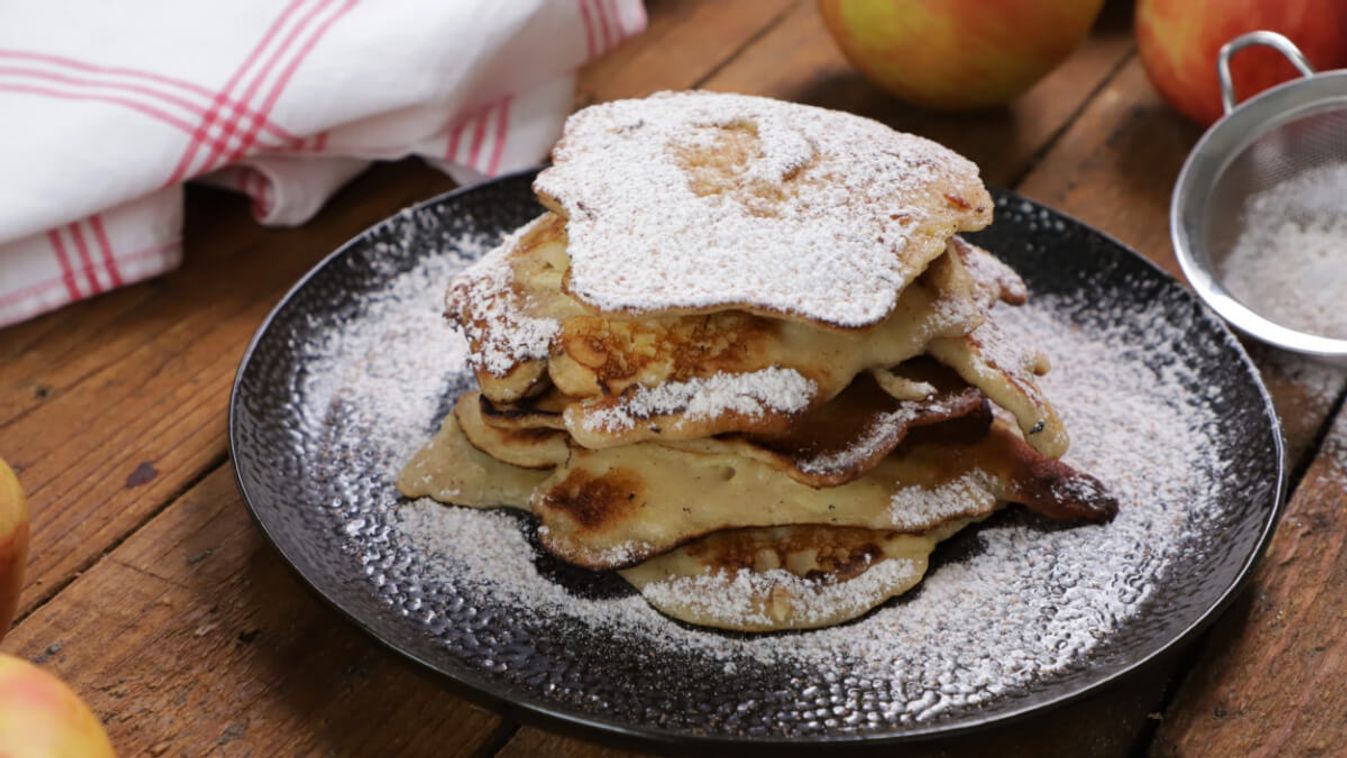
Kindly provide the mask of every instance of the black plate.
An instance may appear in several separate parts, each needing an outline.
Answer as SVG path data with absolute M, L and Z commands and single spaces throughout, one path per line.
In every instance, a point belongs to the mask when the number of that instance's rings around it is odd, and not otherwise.
M 1139 371 L 1182 378 L 1183 402 L 1206 408 L 1211 449 L 1225 463 L 1220 479 L 1205 493 L 1203 509 L 1167 502 L 1157 514 L 1182 525 L 1167 553 L 1144 543 L 1122 554 L 1103 590 L 1077 587 L 1068 575 L 1056 601 L 1034 612 L 1095 614 L 1092 604 L 1127 611 L 1116 618 L 1089 619 L 1079 655 L 1065 638 L 1042 641 L 1054 649 L 1021 650 L 1031 673 L 1012 676 L 1004 655 L 951 652 L 944 676 L 896 671 L 879 677 L 859 661 L 830 668 L 739 655 L 751 645 L 806 645 L 804 636 L 776 635 L 776 643 L 696 630 L 661 619 L 631 628 L 592 622 L 569 611 L 533 612 L 436 557 L 403 531 L 401 505 L 390 481 L 401 458 L 428 436 L 448 404 L 472 380 L 456 365 L 425 358 L 462 349 L 437 319 L 443 279 L 539 211 L 530 191 L 531 172 L 439 197 L 371 228 L 328 257 L 291 290 L 265 322 L 245 354 L 230 401 L 231 450 L 241 493 L 268 538 L 316 591 L 386 645 L 494 700 L 522 710 L 609 732 L 672 742 L 887 742 L 974 730 L 1081 697 L 1189 638 L 1224 608 L 1268 542 L 1284 495 L 1282 443 L 1274 410 L 1252 364 L 1226 327 L 1175 281 L 1117 242 L 1061 214 L 998 191 L 994 226 L 974 238 L 1021 271 L 1035 295 L 1074 303 L 1064 317 L 1086 330 L 1106 325 Z M 613 577 L 568 570 L 545 557 L 536 567 L 577 608 L 637 601 Z M 976 533 L 942 547 L 928 583 L 974 559 L 988 542 Z M 917 632 L 924 645 L 957 638 L 942 622 Z M 1012 513 L 992 526 L 1052 530 Z M 984 612 L 1017 613 L 1036 599 Z M 844 633 L 863 636 L 872 615 Z M 1146 439 L 1118 439 L 1116 445 L 1150 444 Z

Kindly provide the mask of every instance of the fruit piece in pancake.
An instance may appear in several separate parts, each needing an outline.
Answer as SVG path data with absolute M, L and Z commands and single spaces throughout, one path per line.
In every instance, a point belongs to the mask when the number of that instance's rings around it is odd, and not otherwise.
M 545 428 L 498 428 L 484 423 L 482 412 L 482 399 L 479 392 L 469 392 L 459 397 L 454 406 L 453 413 L 461 430 L 473 447 L 502 462 L 525 468 L 549 470 L 565 461 L 569 454 L 566 432 Z
M 965 381 L 983 391 L 992 401 L 1012 414 L 1030 445 L 1046 456 L 1059 459 L 1068 450 L 1069 438 L 1060 416 L 1048 401 L 1035 380 L 1049 370 L 1048 358 L 1040 352 L 1018 343 L 990 319 L 972 332 L 961 337 L 934 339 L 927 347 L 928 354 L 957 372 Z
M 1116 503 L 1094 478 L 1036 452 L 1014 430 L 994 421 L 985 433 L 969 433 L 970 418 L 915 430 L 901 447 L 863 475 L 841 486 L 817 489 L 796 481 L 767 463 L 735 454 L 734 446 L 707 440 L 704 451 L 688 451 L 649 442 L 595 451 L 579 447 L 535 492 L 530 505 L 544 526 L 539 533 L 545 548 L 567 562 L 596 569 L 628 566 L 703 535 L 724 529 L 815 523 L 917 533 L 954 519 L 987 515 L 1000 501 L 1019 502 L 1055 520 L 1106 521 L 1116 510 Z
M 564 284 L 571 295 L 601 310 L 637 313 L 696 313 L 733 309 L 847 327 L 861 327 L 881 322 L 894 307 L 898 294 L 943 250 L 951 234 L 988 225 L 993 206 L 973 163 L 937 144 L 854 115 L 763 98 L 704 92 L 683 92 L 599 104 L 572 114 L 552 155 L 553 165 L 538 175 L 533 187 L 543 204 L 566 218 L 571 264 Z
M 527 469 L 502 462 L 476 449 L 464 434 L 454 414 L 450 413 L 445 418 L 438 433 L 419 450 L 400 472 L 396 484 L 402 495 L 413 498 L 426 496 L 445 503 L 482 508 L 505 506 L 528 510 L 531 495 L 540 484 L 549 477 L 550 472 Z
M 968 520 L 953 520 L 921 535 L 816 525 L 731 530 L 713 533 L 620 572 L 652 606 L 669 616 L 689 623 L 742 632 L 760 632 L 821 628 L 853 619 L 918 584 L 924 574 L 934 545 L 966 526 Z

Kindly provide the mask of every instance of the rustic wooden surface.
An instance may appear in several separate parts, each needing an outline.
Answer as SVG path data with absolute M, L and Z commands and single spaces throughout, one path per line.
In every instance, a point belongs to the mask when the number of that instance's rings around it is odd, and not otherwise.
M 102 717 L 122 755 L 554 755 L 593 758 L 634 754 L 629 750 L 523 725 L 472 704 L 376 645 L 305 591 L 250 522 L 234 488 L 224 439 L 227 392 L 243 347 L 269 308 L 306 268 L 355 232 L 410 203 L 452 187 L 445 176 L 406 161 L 377 168 L 353 182 L 313 222 L 294 230 L 260 229 L 240 199 L 207 189 L 189 192 L 185 266 L 178 272 L 0 331 L 0 455 L 12 463 L 31 498 L 34 539 L 19 621 L 0 649 L 42 662 L 70 682 Z M 865 83 L 841 58 L 808 0 L 651 0 L 649 30 L 585 69 L 575 104 L 691 87 L 758 93 L 858 112 L 947 143 L 979 162 L 989 182 L 1009 186 L 1097 225 L 1174 272 L 1167 220 L 1168 190 L 1197 133 L 1160 103 L 1133 54 L 1127 3 L 1111 2 L 1094 35 L 1065 63 L 1010 108 L 968 116 L 937 116 L 903 106 Z M 1347 646 L 1340 632 L 1347 623 L 1347 418 L 1321 440 L 1347 381 L 1343 374 L 1265 350 L 1254 350 L 1285 424 L 1291 463 L 1302 476 L 1283 524 L 1249 591 L 1206 639 L 1116 688 L 1059 712 L 971 740 L 927 746 L 910 754 L 957 755 L 993 744 L 1005 755 L 1226 755 L 1331 753 L 1347 742 Z

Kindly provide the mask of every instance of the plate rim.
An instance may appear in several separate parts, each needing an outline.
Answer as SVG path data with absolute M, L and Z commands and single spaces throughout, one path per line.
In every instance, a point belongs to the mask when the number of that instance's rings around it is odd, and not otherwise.
M 384 648 L 428 671 L 457 694 L 524 721 L 590 736 L 684 747 L 798 748 L 807 746 L 870 747 L 923 743 L 993 730 L 1075 703 L 1107 689 L 1190 642 L 1225 613 L 1246 585 L 1266 552 L 1286 507 L 1288 479 L 1282 424 L 1262 376 L 1244 346 L 1225 321 L 1172 274 L 1111 235 L 1063 211 L 1052 208 L 1005 187 L 989 187 L 994 201 L 1025 203 L 1037 210 L 1044 210 L 1113 245 L 1183 291 L 1183 295 L 1222 331 L 1254 383 L 1263 404 L 1261 409 L 1271 426 L 1276 472 L 1275 498 L 1252 551 L 1246 556 L 1235 577 L 1218 598 L 1185 628 L 1154 650 L 1107 675 L 1044 702 L 1028 704 L 995 715 L 921 727 L 899 733 L 887 732 L 818 735 L 792 738 L 775 735 L 760 737 L 726 734 L 699 734 L 650 726 L 635 726 L 623 721 L 560 709 L 521 689 L 460 664 L 453 673 L 399 646 L 345 607 L 302 570 L 264 520 L 249 494 L 241 473 L 238 443 L 241 384 L 255 351 L 275 320 L 308 283 L 359 245 L 371 233 L 407 213 L 415 213 L 477 191 L 536 174 L 544 167 L 535 166 L 442 193 L 408 206 L 358 232 L 311 267 L 278 300 L 258 326 L 242 354 L 230 390 L 227 417 L 229 458 L 237 490 L 253 522 L 303 586 Z

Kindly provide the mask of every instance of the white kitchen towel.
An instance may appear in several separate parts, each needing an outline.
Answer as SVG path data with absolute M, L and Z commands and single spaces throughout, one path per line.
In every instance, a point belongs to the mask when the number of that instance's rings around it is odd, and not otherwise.
M 534 164 L 546 155 L 570 109 L 575 69 L 645 27 L 642 0 L 234 0 L 208 3 L 171 0 L 47 0 L 0 3 L 0 326 L 173 269 L 181 259 L 182 182 L 197 178 L 250 195 L 255 217 L 266 225 L 302 224 L 344 183 L 374 160 L 420 155 L 465 184 Z

